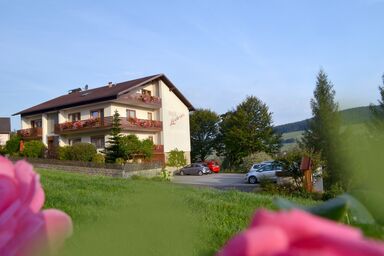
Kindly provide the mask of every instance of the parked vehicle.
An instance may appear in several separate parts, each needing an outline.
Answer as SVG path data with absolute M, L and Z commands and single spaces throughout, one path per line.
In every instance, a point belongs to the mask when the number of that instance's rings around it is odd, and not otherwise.
M 269 161 L 265 161 L 258 163 L 253 164 L 250 169 L 249 172 L 254 171 L 255 171 L 266 165 L 270 164 L 274 162 L 273 160 Z
M 211 172 L 207 165 L 200 163 L 193 163 L 191 164 L 186 166 L 180 169 L 179 172 L 180 175 L 198 175 L 200 176 L 204 174 L 208 174 L 211 173 Z
M 220 168 L 219 164 L 218 164 L 214 161 L 210 161 L 206 162 L 206 163 L 208 167 L 212 172 L 216 173 L 220 172 Z
M 252 167 L 249 172 L 245 175 L 245 182 L 252 184 L 258 183 L 260 180 L 265 179 L 275 181 L 277 180 L 276 172 L 282 171 L 283 169 L 282 165 L 278 163 L 274 162 L 271 162 L 267 163 L 263 163 L 265 164 L 259 163 L 261 164 L 258 169 Z

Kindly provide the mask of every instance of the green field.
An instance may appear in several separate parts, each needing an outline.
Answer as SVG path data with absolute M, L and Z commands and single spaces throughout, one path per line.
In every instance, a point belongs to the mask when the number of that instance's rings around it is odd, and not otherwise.
M 222 191 L 211 189 L 200 189 L 175 185 L 165 182 L 146 180 L 131 180 L 102 177 L 97 177 L 66 173 L 58 171 L 38 170 L 46 195 L 45 208 L 57 208 L 66 212 L 72 217 L 74 224 L 74 235 L 68 240 L 62 255 L 212 255 L 233 235 L 247 226 L 254 211 L 260 207 L 273 208 L 272 201 L 272 196 L 234 191 Z M 313 200 L 295 199 L 297 203 L 314 204 Z

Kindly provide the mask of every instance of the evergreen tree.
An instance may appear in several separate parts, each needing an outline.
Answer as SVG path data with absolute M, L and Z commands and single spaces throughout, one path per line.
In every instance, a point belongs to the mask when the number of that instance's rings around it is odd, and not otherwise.
M 220 120 L 219 116 L 214 112 L 208 109 L 198 109 L 190 115 L 190 124 L 191 146 L 191 153 L 193 161 L 204 161 L 214 150 L 215 146 L 217 142 L 218 128 L 218 124 Z
M 379 131 L 379 133 L 383 132 L 384 130 L 384 75 L 383 73 L 382 80 L 383 86 L 379 86 L 379 90 L 381 98 L 378 102 L 379 104 L 376 106 L 371 104 L 370 106 L 370 110 L 372 114 L 372 121 L 370 125 L 370 129 L 371 128 L 375 131 Z
M 112 127 L 109 139 L 107 142 L 107 145 L 104 152 L 106 156 L 106 161 L 111 163 L 115 163 L 116 158 L 124 158 L 120 149 L 121 134 L 121 130 L 120 115 L 117 110 L 115 110 L 112 121 Z
M 242 158 L 256 152 L 276 153 L 280 147 L 281 136 L 274 131 L 272 124 L 272 115 L 269 111 L 268 106 L 256 97 L 252 96 L 248 96 L 243 102 L 236 107 L 236 109 L 228 112 L 222 116 L 222 120 L 220 124 L 220 138 L 221 142 L 224 147 L 225 155 L 230 166 L 240 164 Z
M 309 122 L 309 128 L 304 133 L 301 143 L 309 152 L 320 153 L 322 159 L 325 164 L 323 171 L 324 175 L 324 185 L 326 189 L 339 185 L 345 188 L 346 184 L 342 182 L 344 181 L 343 172 L 340 165 L 341 160 L 337 158 L 339 156 L 338 152 L 340 145 L 340 118 L 338 112 L 338 105 L 335 101 L 335 92 L 332 84 L 323 70 L 320 71 L 317 77 L 316 87 L 314 91 L 314 97 L 311 101 L 311 106 L 313 117 Z

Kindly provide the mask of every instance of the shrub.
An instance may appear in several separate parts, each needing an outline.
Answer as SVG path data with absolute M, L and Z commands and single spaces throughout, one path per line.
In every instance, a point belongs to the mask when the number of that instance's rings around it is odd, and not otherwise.
M 46 148 L 43 142 L 38 140 L 31 140 L 33 141 L 29 141 L 25 142 L 24 146 L 24 150 L 22 151 L 22 155 L 27 157 L 36 158 L 41 158 L 43 155 Z
M 60 160 L 72 160 L 72 147 L 70 146 L 66 146 L 62 147 L 58 147 L 57 152 L 57 158 Z
M 271 156 L 264 152 L 256 152 L 258 153 L 254 153 L 242 158 L 242 162 L 239 167 L 240 171 L 245 172 L 249 171 L 250 168 L 253 164 L 273 159 Z
M 123 158 L 116 158 L 115 163 L 118 164 L 124 165 L 126 162 L 127 161 Z
M 140 153 L 141 143 L 137 136 L 135 135 L 128 135 L 120 138 L 119 142 L 119 146 L 122 158 L 126 159 L 124 160 L 132 159 L 134 155 L 138 154 Z
M 105 162 L 105 158 L 103 154 L 97 153 L 97 154 L 93 156 L 92 161 L 93 163 L 100 164 L 104 164 Z
M 185 165 L 186 165 L 186 159 L 183 151 L 179 150 L 177 148 L 169 152 L 167 165 L 173 167 L 179 168 Z
M 6 155 L 6 153 L 5 146 L 0 145 L 0 155 L 4 155 L 2 156 Z
M 153 153 L 153 146 L 154 146 L 153 142 L 149 139 L 144 139 L 146 140 L 141 141 L 140 153 L 145 156 L 144 157 L 144 158 L 149 159 L 152 157 Z
M 170 172 L 164 168 L 163 168 L 160 173 L 160 176 L 161 180 L 165 181 L 169 181 L 171 180 L 170 176 Z
M 20 149 L 20 143 L 21 137 L 17 135 L 12 135 L 10 139 L 6 142 L 5 149 L 6 153 L 10 155 L 14 155 L 18 153 Z
M 97 153 L 96 147 L 92 144 L 88 143 L 77 143 L 71 146 L 71 156 L 72 160 L 83 161 L 91 161 L 92 159 Z

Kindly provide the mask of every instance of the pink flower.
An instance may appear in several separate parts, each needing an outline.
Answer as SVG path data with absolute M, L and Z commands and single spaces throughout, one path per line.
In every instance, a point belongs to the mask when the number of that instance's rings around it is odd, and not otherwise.
M 41 249 L 48 250 L 52 250 L 61 244 L 72 232 L 72 222 L 70 217 L 61 211 L 53 209 L 45 210 L 41 211 L 45 198 L 44 192 L 39 181 L 39 175 L 34 172 L 32 166 L 25 161 L 18 161 L 15 165 L 7 159 L 0 156 L 0 255 L 30 255 L 36 253 Z
M 264 255 L 262 256 L 277 255 L 293 256 L 300 255 L 331 256 L 344 255 L 353 256 L 362 255 L 367 256 L 380 255 L 384 255 L 384 244 L 377 241 L 369 240 L 365 239 L 358 229 L 315 216 L 301 210 L 296 210 L 277 212 L 272 212 L 265 210 L 259 210 L 255 215 L 249 228 L 231 239 L 221 250 L 217 255 L 220 256 L 253 256 Z

